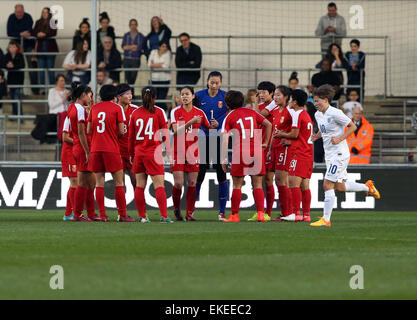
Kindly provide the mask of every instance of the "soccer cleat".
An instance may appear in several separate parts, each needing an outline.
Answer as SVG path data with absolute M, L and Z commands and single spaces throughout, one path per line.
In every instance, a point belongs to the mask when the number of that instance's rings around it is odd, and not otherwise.
M 92 220 L 88 220 L 90 219 L 83 217 L 82 215 L 76 218 L 74 217 L 75 218 L 71 221 L 80 222 L 88 222 Z
M 267 222 L 271 221 L 271 218 L 268 214 L 264 213 L 264 217 L 266 221 Z
M 178 221 L 185 221 L 179 209 L 178 210 L 174 210 L 175 219 Z
M 271 221 L 275 221 L 278 222 L 282 221 L 282 217 L 284 217 L 280 215 L 280 216 L 277 217 L 273 219 L 271 219 Z
M 369 190 L 368 195 L 370 195 L 374 196 L 375 199 L 380 199 L 380 194 L 378 190 L 376 188 L 372 180 L 367 180 L 369 181 L 366 181 L 365 185 L 368 186 Z
M 226 220 L 226 217 L 224 213 L 219 213 L 218 218 L 219 221 L 223 221 Z
M 265 218 L 264 212 L 258 212 L 257 215 L 257 221 L 260 222 L 267 222 L 267 220 Z
M 172 221 L 169 217 L 165 218 L 166 217 L 161 217 L 160 220 L 161 223 L 172 223 L 175 221 Z
M 72 212 L 71 215 L 65 216 L 67 215 L 64 215 L 63 220 L 64 221 L 72 221 L 74 219 L 74 215 Z
M 303 221 L 306 222 L 311 222 L 311 218 L 310 215 L 303 215 Z
M 131 217 L 126 215 L 127 216 L 122 216 L 118 215 L 118 217 L 117 221 L 120 222 L 136 222 L 136 220 L 132 218 Z
M 142 218 L 144 217 L 139 217 L 139 218 L 138 222 L 143 223 L 150 223 L 151 221 L 147 218 L 149 217 Z
M 194 218 L 193 214 L 187 214 L 186 219 L 186 221 L 198 221 Z
M 101 217 L 100 217 L 96 215 L 92 215 L 94 216 L 90 216 L 88 217 L 89 221 L 93 221 L 97 222 L 101 221 Z
M 229 216 L 229 218 L 224 220 L 223 222 L 240 222 L 239 215 L 237 214 L 233 214 Z
M 295 217 L 295 221 L 298 222 L 303 221 L 303 219 L 302 215 L 298 214 L 296 214 Z
M 258 213 L 255 213 L 252 217 L 248 219 L 248 221 L 253 222 L 259 221 L 258 220 Z
M 100 216 L 100 221 L 103 222 L 110 222 L 110 219 L 106 216 L 102 216 L 101 218 Z
M 329 227 L 331 226 L 331 222 L 325 222 L 327 221 L 323 218 L 325 217 L 321 217 L 318 221 L 315 222 L 310 224 L 310 226 L 317 227 L 324 226 Z
M 293 212 L 293 214 L 289 214 L 291 215 L 281 217 L 282 222 L 283 221 L 294 222 L 296 221 L 296 216 Z

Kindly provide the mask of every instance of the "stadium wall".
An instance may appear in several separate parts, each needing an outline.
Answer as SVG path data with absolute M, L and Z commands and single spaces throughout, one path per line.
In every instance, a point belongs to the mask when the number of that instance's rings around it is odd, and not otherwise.
M 151 17 L 155 15 L 161 16 L 175 35 L 185 31 L 193 35 L 313 35 L 319 19 L 325 13 L 328 0 L 290 1 L 266 1 L 242 0 L 216 1 L 158 0 L 116 1 L 98 0 L 98 10 L 108 12 L 117 34 L 121 35 L 128 30 L 128 22 L 131 17 L 139 20 L 139 30 L 146 35 L 149 31 Z M 350 12 L 352 6 L 358 5 L 358 1 L 347 1 L 337 0 L 338 11 L 346 20 L 349 38 L 343 41 L 343 51 L 349 49 L 348 40 L 356 36 L 367 35 L 389 36 L 388 51 L 388 95 L 405 96 L 417 96 L 417 56 L 417 38 L 415 34 L 417 27 L 417 1 L 411 0 L 387 1 L 359 1 L 363 11 L 363 29 L 351 29 L 350 22 L 356 19 L 354 12 Z M 50 0 L 46 1 L 21 1 L 35 21 L 40 17 L 41 9 L 46 6 L 61 5 L 64 11 L 64 29 L 57 32 L 61 36 L 72 36 L 83 17 L 89 17 L 91 13 L 90 1 Z M 382 94 L 384 87 L 384 56 L 368 56 L 366 63 L 366 95 Z M 279 67 L 279 56 L 266 55 L 232 56 L 231 68 L 266 68 Z M 277 51 L 279 47 L 279 40 L 253 39 L 231 41 L 232 51 Z M 307 56 L 283 56 L 284 67 L 296 68 L 313 67 L 319 60 L 321 56 L 309 55 Z M 284 40 L 284 51 L 319 51 L 319 39 L 311 40 Z M 5 37 L 7 19 L 16 2 L 0 1 L 0 35 Z M 204 51 L 226 51 L 226 41 L 221 39 L 207 40 L 200 39 L 196 41 Z M 227 66 L 227 56 L 204 55 L 203 60 L 203 67 L 221 68 Z M 380 40 L 363 39 L 361 49 L 365 52 L 384 52 L 384 42 Z M 242 72 L 232 75 L 231 83 L 249 85 L 254 83 L 253 73 Z M 257 78 L 277 82 L 279 78 L 276 72 L 261 72 Z M 59 40 L 60 51 L 70 51 L 71 40 Z M 307 73 L 300 73 L 300 84 L 307 85 Z M 7 40 L 0 40 L 0 47 L 6 49 Z M 285 72 L 283 78 L 285 83 L 291 72 Z M 58 67 L 62 61 L 62 56 L 57 62 Z
M 64 209 L 66 205 L 66 196 L 69 185 L 69 180 L 62 177 L 60 163 L 39 165 L 4 163 L 0 166 L 0 211 L 16 209 Z M 417 165 L 370 165 L 366 166 L 353 166 L 349 168 L 349 180 L 364 181 L 372 178 L 381 193 L 381 200 L 376 200 L 372 197 L 367 197 L 363 194 L 348 193 L 338 195 L 338 200 L 334 207 L 338 210 L 356 210 L 407 211 L 415 211 L 415 198 L 412 191 L 417 190 Z M 196 204 L 196 209 L 218 209 L 216 173 L 210 170 L 207 174 L 201 189 L 201 198 Z M 316 165 L 310 184 L 312 195 L 311 209 L 322 209 L 324 197 L 322 182 L 325 171 L 324 165 Z M 255 210 L 254 201 L 249 177 L 245 177 L 245 184 L 242 189 L 242 199 L 241 208 Z M 115 210 L 114 190 L 111 175 L 107 173 L 105 189 L 105 204 L 107 208 Z M 148 184 L 145 190 L 145 197 L 149 209 L 156 209 L 157 205 L 150 179 L 148 179 Z M 135 210 L 133 187 L 126 176 L 127 187 L 126 200 L 129 210 Z M 168 201 L 168 206 L 172 207 L 171 189 L 173 182 L 173 175 L 167 171 L 165 178 Z M 279 208 L 278 194 L 276 194 L 274 208 Z M 230 209 L 230 200 L 226 206 Z M 185 201 L 184 192 L 183 193 L 183 201 Z

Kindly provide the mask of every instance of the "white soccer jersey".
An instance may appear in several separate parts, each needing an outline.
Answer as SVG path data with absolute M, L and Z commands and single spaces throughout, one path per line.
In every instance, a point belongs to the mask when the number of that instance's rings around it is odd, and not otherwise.
M 318 111 L 314 114 L 320 131 L 322 135 L 323 141 L 323 145 L 325 153 L 325 159 L 328 160 L 338 157 L 346 158 L 350 157 L 349 148 L 346 139 L 336 145 L 332 144 L 331 139 L 333 137 L 341 137 L 344 133 L 344 129 L 351 121 L 342 111 L 331 106 L 329 106 L 325 113 Z

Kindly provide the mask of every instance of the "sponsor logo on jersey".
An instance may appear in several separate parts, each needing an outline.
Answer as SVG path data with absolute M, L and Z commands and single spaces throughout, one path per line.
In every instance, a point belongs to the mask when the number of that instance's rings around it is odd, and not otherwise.
M 222 108 L 223 106 L 223 102 L 222 101 L 218 101 L 218 108 Z
M 283 123 L 284 121 L 284 116 L 282 116 L 280 120 L 280 123 Z
M 331 122 L 331 118 L 328 118 L 327 121 L 329 124 Z

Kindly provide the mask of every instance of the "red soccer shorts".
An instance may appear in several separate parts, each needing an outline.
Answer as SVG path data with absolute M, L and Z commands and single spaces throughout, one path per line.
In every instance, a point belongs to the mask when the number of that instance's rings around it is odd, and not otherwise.
M 125 171 L 130 170 L 132 169 L 132 165 L 130 161 L 130 156 L 122 155 L 121 158 L 122 158 L 123 166 L 123 170 Z
M 288 167 L 289 161 L 288 157 L 289 157 L 288 151 L 288 147 L 281 146 L 279 147 L 271 149 L 275 152 L 274 153 L 272 157 L 271 155 L 271 162 L 274 163 L 275 170 L 288 171 Z
M 288 158 L 289 164 L 289 171 L 288 169 L 289 175 L 299 177 L 306 179 L 310 179 L 313 171 L 313 160 L 297 159 L 296 155 L 292 155 L 292 156 Z
M 77 165 L 74 163 L 63 162 L 62 165 L 62 177 L 77 177 Z
M 266 171 L 265 158 L 265 152 L 263 152 L 261 157 L 257 158 L 257 157 L 254 158 L 252 163 L 248 164 L 244 163 L 245 162 L 241 159 L 240 163 L 233 163 L 233 159 L 232 161 L 231 170 L 230 175 L 231 173 L 231 176 L 261 175 L 265 175 Z
M 91 152 L 90 156 L 88 168 L 93 172 L 108 172 L 112 173 L 123 169 L 123 163 L 121 158 L 120 153 L 112 152 Z
M 275 171 L 274 153 L 274 149 L 270 148 L 265 148 L 263 152 L 264 152 L 265 166 L 266 170 L 271 171 Z M 268 153 L 269 151 L 269 155 L 268 157 Z
M 181 160 L 182 163 L 178 163 L 178 158 L 177 154 L 174 154 L 174 162 L 171 166 L 171 172 L 179 171 L 184 172 L 199 172 L 200 168 L 199 167 L 199 158 L 194 156 L 195 157 L 190 157 L 192 162 L 188 162 L 186 158 Z
M 136 173 L 145 173 L 152 176 L 157 175 L 164 175 L 165 171 L 164 169 L 162 155 L 156 155 L 153 153 L 155 152 L 150 152 L 150 153 L 135 155 L 133 163 L 132 172 Z M 155 160 L 155 156 L 159 157 Z
M 75 145 L 73 148 L 73 154 L 76 164 L 77 171 L 83 172 L 92 171 L 88 169 L 88 164 L 85 162 L 87 161 L 85 152 L 81 145 Z

